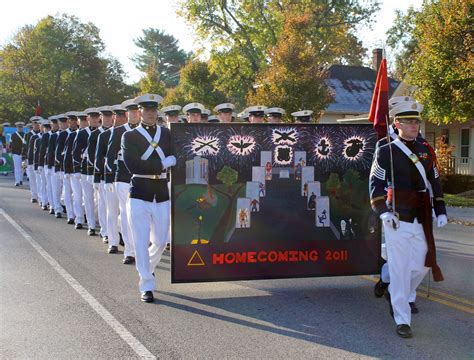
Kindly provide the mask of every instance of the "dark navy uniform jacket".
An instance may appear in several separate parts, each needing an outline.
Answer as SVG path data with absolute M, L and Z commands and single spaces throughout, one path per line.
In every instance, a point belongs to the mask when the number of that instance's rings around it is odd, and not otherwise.
M 125 164 L 131 174 L 148 175 L 161 175 L 166 173 L 163 169 L 162 162 L 158 154 L 154 150 L 147 160 L 140 159 L 150 146 L 148 140 L 139 132 L 138 127 L 123 134 L 121 146 Z M 166 177 L 163 179 L 151 179 L 135 177 L 131 177 L 130 198 L 140 199 L 146 201 L 153 202 L 154 199 L 157 203 L 169 200 L 169 194 Z M 171 140 L 171 134 L 168 128 L 161 127 L 161 136 L 158 145 L 163 151 L 165 156 L 175 155 Z M 145 126 L 146 131 L 153 137 L 157 130 L 157 126 Z
M 22 155 L 23 153 L 23 148 L 25 140 L 25 136 L 24 132 L 16 132 L 11 135 L 10 144 L 10 150 L 12 154 L 18 155 Z
M 397 146 L 392 144 L 393 161 L 395 189 L 395 211 L 398 212 L 402 221 L 413 222 L 416 217 L 421 222 L 421 213 L 411 204 L 405 203 L 401 193 L 413 193 L 427 191 L 424 181 L 415 165 L 409 157 Z M 377 149 L 372 166 L 369 181 L 369 187 L 371 203 L 373 210 L 380 214 L 389 211 L 389 204 L 387 204 L 387 188 L 391 180 L 390 151 L 388 144 L 384 144 Z M 439 178 L 439 172 L 434 161 L 429 148 L 418 140 L 408 141 L 401 139 L 406 146 L 416 155 L 423 166 L 425 170 L 428 181 L 432 186 L 433 205 L 436 215 L 446 214 L 445 204 Z M 400 193 L 397 198 L 397 191 Z
M 64 149 L 66 140 L 69 135 L 72 131 L 72 130 L 68 128 L 68 129 L 59 132 L 56 142 L 55 157 L 55 170 L 58 171 L 64 171 Z
M 48 132 L 43 134 L 40 144 L 40 150 L 39 155 L 38 166 L 42 166 L 43 167 L 45 166 L 46 154 L 47 149 L 50 135 L 51 135 L 51 131 Z
M 92 132 L 95 128 L 88 127 L 86 128 L 80 129 L 75 139 L 72 152 L 74 173 L 79 172 L 87 176 L 87 151 L 86 153 L 88 143 L 88 139 Z
M 105 163 L 105 159 L 107 151 L 109 141 L 113 128 L 109 128 L 98 136 L 96 151 L 95 155 L 94 170 L 94 182 L 97 183 L 105 180 L 105 173 L 104 169 Z
M 25 142 L 24 141 L 23 146 L 22 153 L 24 158 L 27 159 L 28 159 L 29 143 L 29 141 L 32 135 L 35 134 L 31 129 L 28 133 L 26 133 L 24 138 Z
M 57 140 L 59 133 L 59 131 L 55 131 L 50 135 L 47 147 L 46 156 L 46 164 L 49 169 L 51 169 L 56 166 L 55 165 L 55 153 Z
M 106 128 L 101 126 L 93 131 L 92 132 L 88 139 L 87 152 L 87 175 L 94 175 L 94 168 L 95 160 L 97 145 L 98 138 L 100 134 L 106 130 L 108 129 Z M 100 183 L 100 178 L 98 177 L 96 182 L 94 177 L 94 182 Z
M 34 157 L 35 141 L 38 137 L 39 132 L 32 132 L 31 136 L 29 137 L 28 144 L 27 157 L 28 161 L 28 165 L 33 165 L 34 163 Z
M 40 148 L 41 140 L 44 135 L 44 133 L 40 133 L 35 137 L 34 142 L 33 159 L 34 169 L 37 170 L 39 165 L 40 157 Z
M 131 174 L 125 164 L 123 160 L 123 156 L 121 148 L 121 140 L 124 133 L 131 130 L 137 126 L 135 125 L 125 124 L 114 129 L 112 135 L 109 142 L 106 156 L 105 175 L 105 183 L 119 182 L 130 183 L 131 178 Z
M 77 135 L 78 131 L 74 131 L 70 131 L 72 132 L 67 136 L 64 147 L 63 169 L 65 174 L 72 174 L 74 171 L 73 167 L 72 152 L 74 141 Z

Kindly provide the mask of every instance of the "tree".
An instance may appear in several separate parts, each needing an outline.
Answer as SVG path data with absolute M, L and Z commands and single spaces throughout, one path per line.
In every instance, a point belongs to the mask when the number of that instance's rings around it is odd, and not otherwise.
M 270 53 L 279 40 L 285 24 L 285 14 L 290 7 L 296 13 L 310 11 L 313 21 L 307 42 L 314 41 L 314 48 L 318 49 L 316 58 L 321 66 L 336 63 L 360 64 L 364 53 L 363 47 L 353 34 L 357 26 L 368 23 L 378 7 L 377 1 L 362 6 L 358 1 L 343 2 L 339 1 L 324 2 L 285 0 L 181 0 L 179 12 L 194 29 L 201 40 L 204 48 L 211 48 L 209 64 L 211 72 L 217 75 L 216 88 L 237 104 L 243 106 L 246 102 L 247 95 L 253 88 L 257 74 L 271 66 Z
M 175 88 L 168 90 L 162 105 L 179 104 L 184 104 L 192 102 L 199 102 L 209 108 L 212 108 L 218 104 L 226 101 L 225 96 L 214 88 L 212 84 L 216 80 L 216 76 L 210 73 L 207 63 L 199 60 L 190 61 L 181 69 L 180 81 L 179 85 Z
M 338 174 L 336 173 L 331 173 L 326 183 L 326 187 L 330 192 L 332 196 L 336 196 L 337 190 L 339 190 L 341 185 Z
M 425 106 L 424 114 L 429 121 L 436 123 L 464 122 L 472 119 L 474 112 L 474 105 L 472 99 L 474 95 L 474 83 L 471 76 L 474 72 L 474 34 L 472 30 L 474 7 L 473 3 L 465 0 L 441 0 L 424 2 L 422 8 L 411 16 L 408 22 L 412 28 L 410 32 L 413 38 L 412 42 L 414 49 L 404 60 L 408 65 L 402 70 L 406 72 L 405 81 L 414 87 L 413 96 Z M 404 52 L 399 56 L 407 56 Z
M 35 25 L 26 25 L 15 34 L 12 41 L 4 46 L 0 51 L 0 117 L 15 119 L 26 118 L 31 116 L 38 101 L 48 114 L 60 113 L 72 110 L 82 110 L 87 107 L 118 103 L 122 102 L 126 96 L 130 96 L 135 90 L 131 87 L 126 85 L 123 80 L 124 73 L 120 63 L 116 60 L 103 55 L 104 45 L 100 38 L 98 28 L 91 23 L 82 23 L 74 16 L 62 15 L 57 17 L 49 16 L 42 19 Z
M 150 93 L 162 95 L 166 93 L 165 84 L 161 79 L 158 72 L 154 69 L 152 65 L 150 65 L 150 68 L 146 71 L 145 76 L 140 79 L 138 83 L 138 86 L 140 90 L 140 94 L 145 94 Z
M 158 29 L 143 29 L 143 35 L 134 40 L 135 45 L 142 49 L 142 53 L 135 55 L 132 59 L 135 63 L 138 70 L 142 71 L 147 74 L 147 78 L 151 79 L 155 77 L 159 77 L 167 87 L 177 86 L 179 78 L 179 71 L 190 57 L 190 55 L 178 47 L 178 40 L 162 31 Z M 155 75 L 150 72 L 155 70 Z
M 231 189 L 232 185 L 236 183 L 238 179 L 238 172 L 230 167 L 226 165 L 218 173 L 216 178 Z

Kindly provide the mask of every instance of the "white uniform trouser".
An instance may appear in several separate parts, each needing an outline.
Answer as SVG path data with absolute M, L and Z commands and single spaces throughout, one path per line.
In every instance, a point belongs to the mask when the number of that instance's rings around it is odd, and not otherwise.
M 406 324 L 411 325 L 410 295 L 415 291 L 429 270 L 430 269 L 424 266 L 427 249 L 426 240 L 422 225 L 415 219 L 414 223 L 400 221 L 400 227 L 396 230 L 389 226 L 384 225 L 390 280 L 389 290 L 396 324 Z
M 42 186 L 42 178 L 41 173 L 43 170 L 39 168 L 35 171 L 36 177 L 36 184 L 38 199 L 41 206 L 43 205 L 44 199 L 43 199 L 41 190 Z
M 130 224 L 130 219 L 128 210 L 129 196 L 129 190 L 130 186 L 129 183 L 121 182 L 115 182 L 115 189 L 117 194 L 119 205 L 121 224 L 121 232 L 125 247 L 124 252 L 124 257 L 129 256 L 135 256 L 135 250 Z
M 135 246 L 136 267 L 140 275 L 139 290 L 142 292 L 155 290 L 156 284 L 154 276 L 152 274 L 156 266 L 159 262 L 164 249 L 165 249 L 168 230 L 169 218 L 169 200 L 164 202 L 150 202 L 132 198 L 129 202 L 128 206 L 133 239 Z M 148 247 L 150 240 L 153 246 Z
M 58 171 L 56 172 L 54 168 L 50 169 L 51 173 L 51 177 L 52 197 L 52 202 L 53 202 L 51 206 L 53 207 L 55 214 L 61 214 L 63 210 L 61 203 L 62 181 L 63 183 L 62 177 L 63 175 Z
M 84 224 L 84 211 L 82 195 L 81 177 L 81 173 L 76 173 L 71 175 L 71 182 L 73 194 L 73 204 L 75 216 L 75 224 Z
M 71 174 L 64 174 L 63 184 L 64 192 L 64 200 L 66 208 L 67 216 L 68 219 L 73 219 L 75 218 L 75 214 L 73 204 L 72 193 Z
M 48 205 L 49 202 L 47 190 L 46 176 L 45 171 L 46 173 L 46 168 L 42 167 L 43 168 L 39 169 L 40 180 L 41 184 L 39 188 L 39 191 L 41 195 L 42 202 L 42 206 L 44 206 Z
M 169 220 L 168 231 L 166 243 L 169 244 L 171 243 L 171 201 L 169 203 L 169 211 L 170 215 Z M 171 199 L 171 182 L 168 181 L 168 185 L 169 197 Z
M 12 158 L 14 166 L 14 171 L 15 183 L 19 183 L 23 178 L 22 159 L 22 155 L 12 154 Z
M 36 174 L 34 170 L 34 165 L 28 165 L 29 173 L 28 175 L 30 188 L 31 192 L 31 198 L 34 199 L 38 199 L 37 186 Z
M 105 182 L 101 181 L 99 185 L 98 196 L 98 217 L 100 228 L 100 235 L 103 237 L 108 236 L 107 227 L 107 208 L 106 197 Z
M 96 222 L 95 211 L 95 204 L 94 193 L 95 193 L 93 185 L 88 179 L 88 175 L 81 174 L 81 183 L 82 187 L 83 201 L 87 218 L 88 226 L 89 229 L 95 229 Z
M 114 184 L 104 184 L 106 196 L 107 208 L 107 228 L 108 242 L 109 246 L 119 246 L 119 230 L 118 226 L 119 208 L 119 202 L 117 194 L 115 188 Z M 113 191 L 108 191 L 107 188 L 111 189 Z
M 48 200 L 49 205 L 50 203 L 50 208 L 54 208 L 53 194 L 52 181 L 52 173 L 54 170 L 47 167 L 45 167 L 44 170 L 46 182 L 46 188 Z

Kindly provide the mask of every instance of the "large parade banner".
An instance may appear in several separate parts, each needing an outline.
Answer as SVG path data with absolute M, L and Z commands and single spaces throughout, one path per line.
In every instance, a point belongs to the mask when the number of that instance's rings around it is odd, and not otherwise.
M 177 158 L 177 163 L 172 172 L 172 283 L 191 282 L 372 274 L 379 271 L 381 235 L 378 217 L 371 211 L 368 194 L 368 179 L 377 137 L 371 125 L 267 124 L 172 124 L 171 130 Z

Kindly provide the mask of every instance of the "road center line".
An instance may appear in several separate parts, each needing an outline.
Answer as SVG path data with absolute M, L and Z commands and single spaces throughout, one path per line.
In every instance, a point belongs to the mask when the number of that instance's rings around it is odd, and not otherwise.
M 0 213 L 30 244 L 51 266 L 88 304 L 133 350 L 141 359 L 156 359 L 156 357 L 136 338 L 102 305 L 71 275 L 53 258 L 11 217 L 0 207 Z

